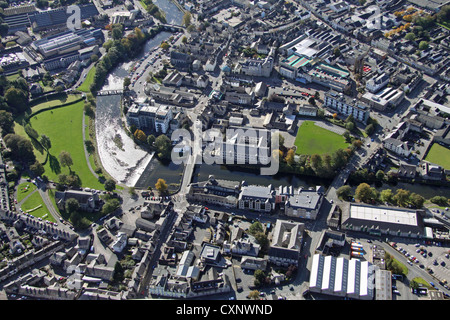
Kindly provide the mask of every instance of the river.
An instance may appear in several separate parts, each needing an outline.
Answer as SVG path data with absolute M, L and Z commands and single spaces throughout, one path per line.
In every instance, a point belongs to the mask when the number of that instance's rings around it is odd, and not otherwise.
M 128 186 L 135 186 L 140 177 L 146 172 L 155 170 L 163 174 L 165 165 L 156 160 L 152 161 L 154 156 L 136 146 L 132 138 L 127 135 L 122 125 L 121 112 L 121 96 L 117 95 L 111 96 L 98 96 L 97 101 L 95 125 L 96 129 L 97 145 L 98 153 L 102 163 L 103 168 L 115 179 L 121 184 Z M 135 61 L 130 61 L 121 64 L 114 69 L 108 76 L 101 90 L 121 90 L 123 87 L 123 80 L 129 73 L 130 68 Z M 173 3 L 168 0 L 158 0 L 153 2 L 160 7 L 166 14 L 167 23 L 181 24 L 183 14 Z M 161 32 L 146 43 L 143 50 L 136 59 L 137 61 L 153 48 L 159 46 L 161 42 L 167 39 L 171 36 L 171 32 Z M 157 182 L 151 181 L 152 185 Z

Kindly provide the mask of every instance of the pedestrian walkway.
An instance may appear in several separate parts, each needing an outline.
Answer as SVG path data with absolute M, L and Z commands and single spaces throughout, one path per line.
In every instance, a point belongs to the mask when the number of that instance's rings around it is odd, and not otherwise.
M 315 125 L 318 126 L 322 128 L 338 134 L 341 135 L 342 135 L 345 133 L 346 129 L 333 124 L 325 121 L 314 121 Z

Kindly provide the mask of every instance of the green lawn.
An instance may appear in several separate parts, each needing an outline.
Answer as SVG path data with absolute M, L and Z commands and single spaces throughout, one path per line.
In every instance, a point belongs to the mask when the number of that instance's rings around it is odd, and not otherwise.
M 344 138 L 340 135 L 315 125 L 313 121 L 304 121 L 299 128 L 295 141 L 295 145 L 297 148 L 296 153 L 303 155 L 323 154 L 330 153 L 330 154 L 339 149 L 347 148 L 349 143 L 346 143 Z
M 37 188 L 33 183 L 29 182 L 25 182 L 17 186 L 17 201 L 19 202 L 21 201 L 30 194 Z
M 69 168 L 60 166 L 58 156 L 62 150 L 70 153 L 73 161 L 72 171 L 76 173 L 80 178 L 83 187 L 88 187 L 98 189 L 104 189 L 102 184 L 97 179 L 90 171 L 85 158 L 84 147 L 84 143 L 82 133 L 82 122 L 84 102 L 80 101 L 73 104 L 57 109 L 45 111 L 35 116 L 30 119 L 30 124 L 40 135 L 45 134 L 50 138 L 51 142 L 50 155 L 45 166 L 45 174 L 51 180 L 56 181 L 59 173 L 70 174 Z M 38 161 L 44 162 L 46 154 L 37 154 Z
M 83 82 L 77 89 L 80 91 L 88 93 L 90 92 L 90 87 L 93 81 L 95 74 L 96 68 L 94 65 L 89 71 L 86 76 L 85 80 Z
M 36 191 L 22 204 L 21 209 L 25 212 L 27 212 L 32 215 L 36 217 L 40 217 L 40 218 L 54 222 L 56 222 L 56 221 L 43 201 L 38 191 Z
M 441 166 L 446 169 L 450 169 L 450 149 L 444 147 L 436 143 L 433 143 L 433 144 L 429 150 L 427 156 L 426 154 L 425 160 L 430 162 Z

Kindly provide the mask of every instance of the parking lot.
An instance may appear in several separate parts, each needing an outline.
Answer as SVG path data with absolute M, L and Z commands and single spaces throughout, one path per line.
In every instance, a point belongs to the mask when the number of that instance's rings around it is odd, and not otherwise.
M 411 241 L 406 243 L 402 242 L 396 242 L 396 249 L 408 259 L 408 264 L 425 270 L 439 281 L 450 280 L 450 270 L 449 266 L 450 262 L 450 248 L 438 242 L 426 241 Z M 447 293 L 450 293 L 449 288 Z

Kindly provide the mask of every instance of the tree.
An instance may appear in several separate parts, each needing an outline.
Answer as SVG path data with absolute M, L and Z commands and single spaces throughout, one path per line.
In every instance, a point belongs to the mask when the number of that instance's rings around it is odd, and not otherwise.
M 127 90 L 129 86 L 131 83 L 131 81 L 129 77 L 125 77 L 124 79 L 123 86 L 124 90 Z
M 190 13 L 188 12 L 186 12 L 183 17 L 182 22 L 182 23 L 186 28 L 190 26 L 191 24 L 191 18 L 192 18 Z
M 311 159 L 311 167 L 316 170 L 319 169 L 322 165 L 322 159 L 320 155 L 318 154 L 314 154 L 313 156 L 312 154 L 310 161 Z
M 350 131 L 352 131 L 354 128 L 354 123 L 352 122 L 348 122 L 345 124 L 345 128 Z
M 414 33 L 415 32 L 409 32 L 411 33 L 407 33 L 405 36 L 405 39 L 410 41 L 414 41 L 416 36 Z
M 125 277 L 124 276 L 124 269 L 120 262 L 118 260 L 115 264 L 114 268 L 113 279 L 115 282 L 119 282 L 123 281 Z
M 255 286 L 259 286 L 263 283 L 264 283 L 266 276 L 263 270 L 259 269 L 256 269 L 254 273 L 254 282 Z
M 339 57 L 341 54 L 339 47 L 336 47 L 333 51 L 333 53 L 335 57 Z
M 24 90 L 13 87 L 11 87 L 6 90 L 5 95 L 5 99 L 9 106 L 17 113 L 24 111 L 28 108 L 28 94 L 29 93 Z
M 49 137 L 44 134 L 42 134 L 40 140 L 41 145 L 48 151 L 51 147 L 51 141 Z
M 250 299 L 257 300 L 259 299 L 260 292 L 257 290 L 252 290 L 249 294 L 248 296 Z
M 13 127 L 14 129 L 14 120 L 11 113 L 4 110 L 0 110 L 0 127 L 2 131 L 2 136 L 4 136 L 9 133 L 13 133 L 14 132 Z
M 391 203 L 393 201 L 393 197 L 394 195 L 391 189 L 385 189 L 381 191 L 380 196 L 380 200 L 383 202 Z
M 70 172 L 72 171 L 71 168 L 72 164 L 73 166 L 73 161 L 71 156 L 69 152 L 65 151 L 62 151 L 59 155 L 59 161 L 61 165 L 61 166 L 66 167 L 66 166 L 68 167 Z
M 362 183 L 357 186 L 355 193 L 355 198 L 363 202 L 367 202 L 370 200 L 374 199 L 374 189 L 370 187 L 371 186 L 366 183 Z
M 113 198 L 108 200 L 107 200 L 103 206 L 101 211 L 102 213 L 102 214 L 106 215 L 116 210 L 120 207 L 120 203 L 118 199 Z
M 115 190 L 116 188 L 116 184 L 114 180 L 110 179 L 106 180 L 104 184 L 105 190 L 111 192 Z
M 41 176 L 45 171 L 44 167 L 40 162 L 36 160 L 34 164 L 30 166 L 30 170 L 37 176 Z
M 351 196 L 352 192 L 352 188 L 349 185 L 345 185 L 340 187 L 336 190 L 336 195 L 340 198 L 345 200 L 346 199 Z
M 419 50 L 424 50 L 428 49 L 428 45 L 429 46 L 427 41 L 420 41 L 419 46 Z
M 332 117 L 334 118 L 332 119 L 337 119 L 338 115 L 337 113 L 333 113 Z
M 356 149 L 359 149 L 362 145 L 362 141 L 359 139 L 357 139 L 353 141 L 352 144 Z
M 264 232 L 262 224 L 258 221 L 255 221 L 249 228 L 249 232 L 251 235 L 255 235 L 260 232 Z
M 294 163 L 294 159 L 295 153 L 293 149 L 289 149 L 285 158 L 286 162 L 290 165 L 292 166 Z
M 69 198 L 65 203 L 65 209 L 67 213 L 72 214 L 72 213 L 77 211 L 80 210 L 80 205 L 77 199 L 73 198 Z
M 171 148 L 172 148 L 170 139 L 166 136 L 164 135 L 159 135 L 155 140 L 154 146 L 156 147 L 157 155 L 160 159 L 169 159 L 171 155 Z
M 90 140 L 85 140 L 84 142 L 86 149 L 86 151 L 90 154 L 94 153 L 95 147 L 92 141 Z
M 20 161 L 24 161 L 28 163 L 33 163 L 36 159 L 33 151 L 33 147 L 31 141 L 19 135 L 15 134 L 7 134 L 4 138 L 5 146 L 10 149 L 11 153 L 11 157 L 15 159 Z
M 155 187 L 161 194 L 165 194 L 167 192 L 168 188 L 166 181 L 163 179 L 159 178 L 156 183 L 155 186 Z
M 410 201 L 413 206 L 419 209 L 422 208 L 425 201 L 425 198 L 420 195 L 416 193 L 411 193 L 410 197 Z
M 376 176 L 377 180 L 382 181 L 384 180 L 385 176 L 384 171 L 380 170 L 378 170 L 376 174 Z
M 444 196 L 435 196 L 430 199 L 431 202 L 440 206 L 444 206 L 445 207 L 449 205 L 448 199 Z
M 399 206 L 404 207 L 406 206 L 410 196 L 410 191 L 402 189 L 398 189 L 396 193 L 393 197 L 393 199 Z
M 137 129 L 134 133 L 134 137 L 138 140 L 142 142 L 146 142 L 147 141 L 147 137 L 143 131 L 139 129 Z
M 147 136 L 147 143 L 149 146 L 153 146 L 154 143 L 156 139 L 154 135 L 152 134 L 151 134 Z

